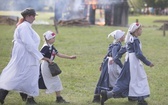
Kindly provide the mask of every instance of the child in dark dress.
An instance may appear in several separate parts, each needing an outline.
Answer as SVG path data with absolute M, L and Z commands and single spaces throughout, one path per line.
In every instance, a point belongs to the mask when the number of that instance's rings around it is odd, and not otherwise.
M 42 59 L 41 68 L 41 77 L 42 77 L 44 81 L 44 85 L 40 80 L 41 83 L 38 84 L 43 84 L 43 86 L 41 86 L 39 85 L 41 89 L 46 89 L 46 93 L 51 93 L 55 92 L 56 94 L 56 102 L 59 103 L 68 103 L 62 98 L 61 93 L 62 89 L 63 91 L 63 87 L 61 81 L 59 77 L 59 75 L 53 77 L 50 72 L 48 65 L 50 63 L 52 63 L 56 55 L 57 56 L 62 58 L 71 59 L 76 59 L 76 56 L 70 56 L 63 54 L 59 52 L 58 51 L 54 46 L 55 38 L 56 34 L 51 31 L 48 31 L 43 34 L 45 39 L 45 42 L 42 48 L 41 49 L 41 53 L 42 53 L 44 57 L 49 58 L 49 61 L 43 60 Z
M 100 101 L 100 94 L 101 90 L 111 90 L 113 87 L 115 83 L 117 78 L 119 75 L 121 71 L 121 69 L 123 65 L 121 61 L 120 60 L 120 59 L 122 56 L 126 51 L 125 47 L 123 46 L 122 46 L 121 42 L 123 42 L 125 37 L 125 35 L 124 37 L 125 32 L 120 30 L 116 30 L 112 32 L 108 35 L 108 37 L 112 36 L 114 39 L 114 41 L 109 45 L 108 52 L 104 59 L 104 60 L 101 66 L 101 74 L 98 82 L 96 87 L 94 97 L 92 102 L 94 102 L 99 103 Z M 116 59 L 115 57 L 118 54 L 121 56 Z

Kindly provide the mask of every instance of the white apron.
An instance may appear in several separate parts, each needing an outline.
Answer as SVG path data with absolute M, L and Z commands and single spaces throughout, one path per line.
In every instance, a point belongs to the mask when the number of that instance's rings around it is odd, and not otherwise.
M 128 53 L 130 65 L 130 77 L 129 92 L 129 96 L 137 97 L 141 96 L 145 96 L 150 94 L 150 91 L 147 79 L 147 75 L 146 74 L 143 66 L 140 60 L 136 57 L 135 53 Z
M 121 68 L 114 62 L 111 64 L 109 64 L 109 61 L 113 58 L 109 57 L 108 60 L 109 58 L 108 63 L 108 67 L 109 81 L 109 85 L 110 87 L 114 87 L 117 79 L 121 71 Z
M 61 81 L 59 77 L 59 75 L 53 77 L 50 72 L 49 68 L 48 67 L 48 62 L 43 60 L 41 66 L 41 71 L 46 88 L 47 86 L 46 93 L 53 93 L 54 92 L 63 90 L 63 87 Z

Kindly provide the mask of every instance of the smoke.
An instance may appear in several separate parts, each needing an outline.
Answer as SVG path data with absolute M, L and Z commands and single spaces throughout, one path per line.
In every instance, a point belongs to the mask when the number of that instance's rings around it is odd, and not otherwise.
M 54 8 L 54 4 L 55 0 L 0 0 L 0 10 L 15 11 L 20 11 L 26 8 L 33 8 L 37 11 L 44 11 L 45 7 Z
M 117 4 L 123 2 L 123 0 L 97 0 L 98 2 L 96 3 L 101 4 L 106 4 L 104 5 L 109 4 Z
M 83 0 L 56 0 L 55 5 L 55 18 L 57 21 L 64 20 L 69 20 L 73 19 L 84 18 L 86 17 L 85 12 L 86 6 Z
M 56 0 L 55 5 L 55 19 L 58 21 L 64 20 L 79 19 L 85 18 L 87 17 L 87 13 L 89 8 L 89 5 L 93 3 L 94 4 L 101 5 L 102 7 L 100 8 L 103 8 L 103 6 L 108 5 L 115 4 L 113 5 L 118 4 L 124 1 L 125 0 Z

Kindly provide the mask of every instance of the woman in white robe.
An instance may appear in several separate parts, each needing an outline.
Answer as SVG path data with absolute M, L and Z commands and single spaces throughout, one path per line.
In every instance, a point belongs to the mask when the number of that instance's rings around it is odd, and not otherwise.
M 28 95 L 27 103 L 33 104 L 36 103 L 33 98 L 34 96 L 38 96 L 39 94 L 38 82 L 39 74 L 39 68 L 40 60 L 44 59 L 43 56 L 38 49 L 40 42 L 40 38 L 38 34 L 32 29 L 31 25 L 35 19 L 36 14 L 34 9 L 27 8 L 22 12 L 21 13 L 21 14 L 23 17 L 18 23 L 14 33 L 14 38 L 13 43 L 14 43 L 12 51 L 12 55 L 10 60 L 8 64 L 3 70 L 0 76 L 0 103 L 3 104 L 4 102 L 4 100 L 9 91 L 12 90 L 20 92 Z

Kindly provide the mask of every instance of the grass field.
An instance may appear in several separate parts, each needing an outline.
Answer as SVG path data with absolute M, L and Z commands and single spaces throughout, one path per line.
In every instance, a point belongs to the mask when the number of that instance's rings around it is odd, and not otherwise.
M 70 55 L 77 55 L 77 60 L 72 60 L 57 58 L 55 60 L 59 65 L 63 72 L 60 76 L 63 84 L 64 90 L 62 91 L 62 95 L 67 101 L 71 101 L 69 105 L 99 105 L 91 103 L 93 97 L 95 86 L 100 74 L 99 67 L 102 60 L 107 51 L 108 45 L 112 42 L 112 38 L 107 39 L 107 35 L 112 31 L 116 29 L 121 29 L 127 32 L 127 27 L 98 26 L 75 27 L 77 26 L 66 27 L 58 26 L 59 34 L 57 35 L 55 45 L 59 52 Z M 156 65 L 152 68 L 144 66 L 147 73 L 151 91 L 151 96 L 147 100 L 150 105 L 167 105 L 168 101 L 167 99 L 168 95 L 168 85 L 167 81 L 168 73 L 167 74 L 168 66 L 168 55 L 167 57 L 168 49 L 168 34 L 163 38 L 163 31 L 158 30 L 162 23 L 153 23 L 154 20 L 165 20 L 168 18 L 165 16 L 139 16 L 133 16 L 129 17 L 129 24 L 133 22 L 137 19 L 143 24 L 143 33 L 140 39 L 142 43 L 143 47 L 143 54 Z M 0 25 L 0 71 L 2 71 L 9 61 L 10 57 L 10 54 L 12 47 L 13 31 L 14 33 L 15 26 L 4 25 Z M 45 90 L 40 90 L 40 95 L 35 98 L 39 105 L 56 105 L 55 100 L 55 94 L 45 94 Z M 7 97 L 5 101 L 5 105 L 24 105 L 25 103 L 21 101 L 19 94 L 17 92 L 11 91 Z M 43 42 L 42 34 L 48 30 L 56 31 L 55 30 L 53 25 L 33 25 L 33 27 L 40 36 L 41 38 L 41 47 Z M 126 97 L 125 99 L 111 99 L 106 102 L 105 105 L 136 105 L 136 103 L 128 102 Z M 51 22 L 51 20 L 47 20 L 54 15 L 51 13 L 40 13 L 36 20 L 42 20 Z M 11 14 L 2 11 L 0 14 Z

